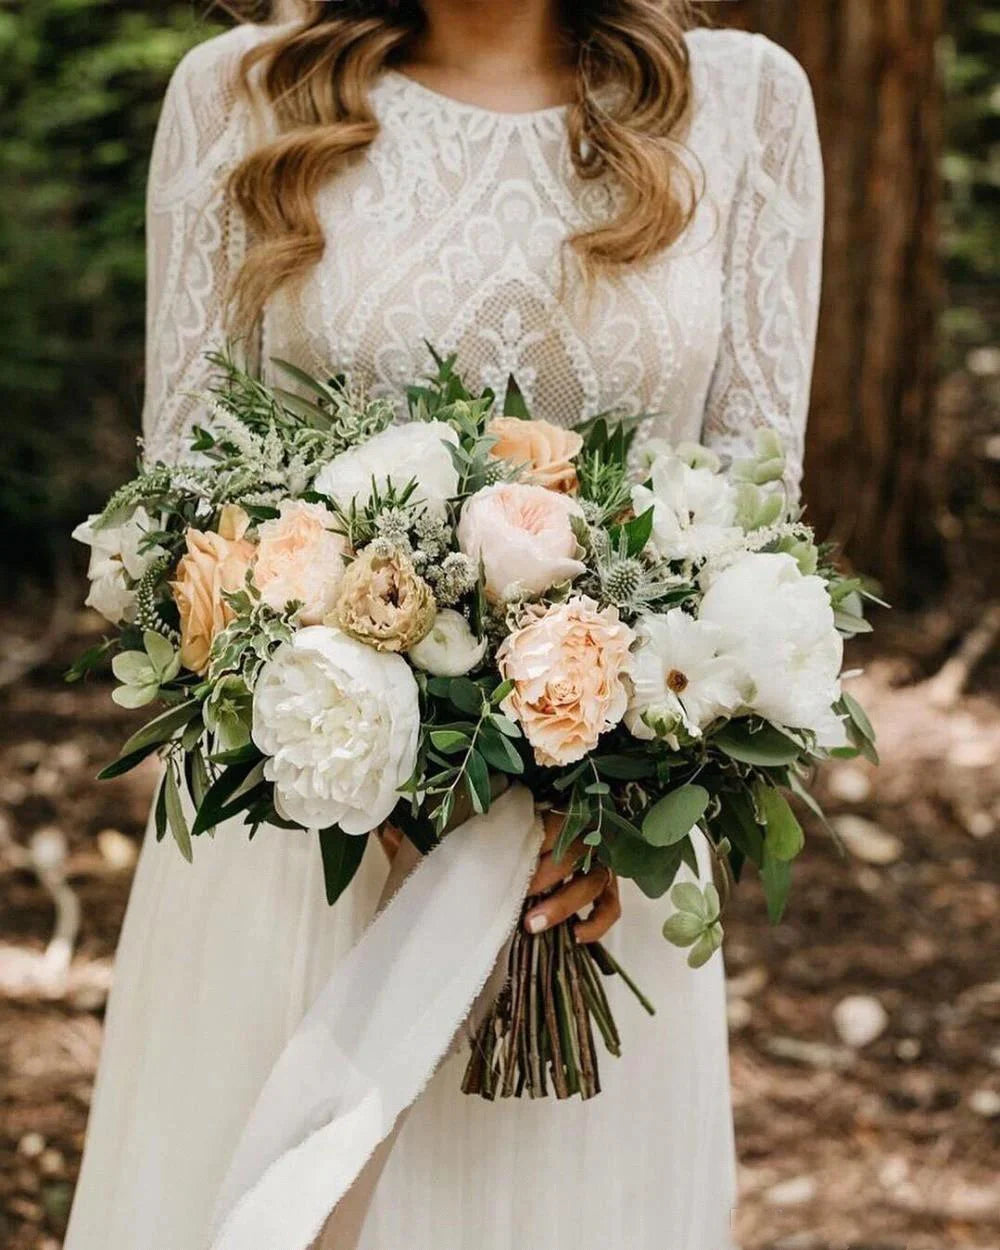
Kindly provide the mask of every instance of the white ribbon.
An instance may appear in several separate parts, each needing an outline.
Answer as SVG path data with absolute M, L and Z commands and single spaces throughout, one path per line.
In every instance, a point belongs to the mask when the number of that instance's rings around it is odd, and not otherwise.
M 497 957 L 518 919 L 543 836 L 530 792 L 517 786 L 498 798 L 487 815 L 475 817 L 449 835 L 415 870 L 337 968 L 276 1063 L 250 1117 L 217 1203 L 212 1250 L 308 1250 L 338 1202 L 347 1194 L 374 1150 L 391 1132 L 400 1114 L 417 1098 L 436 1069 L 493 970 Z

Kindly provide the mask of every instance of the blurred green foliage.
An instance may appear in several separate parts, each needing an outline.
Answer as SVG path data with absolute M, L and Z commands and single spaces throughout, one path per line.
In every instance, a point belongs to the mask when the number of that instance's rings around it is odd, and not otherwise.
M 143 319 L 143 199 L 148 156 L 160 102 L 171 69 L 186 49 L 215 30 L 206 15 L 209 0 L 0 0 L 0 401 L 4 430 L 0 445 L 0 522 L 5 530 L 4 558 L 14 572 L 50 568 L 54 553 L 67 551 L 66 534 L 130 470 L 141 403 Z M 1000 190 L 1000 92 L 990 71 L 1000 53 L 1000 11 L 995 0 L 952 0 L 949 33 L 941 54 L 949 89 L 944 246 L 953 297 L 944 325 L 959 356 L 989 339 L 999 260 L 994 222 Z
M 948 306 L 944 318 L 946 361 L 951 367 L 959 364 L 969 349 L 996 343 L 1000 293 L 1000 80 L 996 74 L 1000 59 L 1000 4 L 995 0 L 950 0 L 948 31 L 942 45 L 942 62 L 947 92 L 946 124 L 947 144 L 943 170 L 947 191 L 942 236 L 949 290 Z
M 0 454 L 0 520 L 17 566 L 33 569 L 48 563 L 70 527 L 130 468 L 140 407 L 144 301 L 144 187 L 148 155 L 166 82 L 180 55 L 213 30 L 195 5 L 149 0 L 24 0 L 11 6 L 0 0 L 0 407 L 5 425 Z

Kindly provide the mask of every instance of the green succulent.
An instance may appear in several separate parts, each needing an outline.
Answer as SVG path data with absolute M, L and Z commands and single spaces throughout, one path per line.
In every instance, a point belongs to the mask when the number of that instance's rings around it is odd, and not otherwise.
M 180 656 L 171 642 L 157 633 L 148 630 L 143 633 L 144 651 L 125 651 L 116 656 L 112 662 L 112 669 L 116 678 L 123 684 L 112 692 L 112 699 L 122 707 L 135 708 L 147 705 L 157 698 L 162 687 L 175 679 L 180 671 Z
M 703 966 L 722 945 L 724 932 L 721 922 L 721 904 L 719 894 L 714 884 L 710 883 L 703 888 L 690 882 L 674 885 L 670 897 L 677 910 L 663 925 L 663 936 L 676 947 L 690 948 L 687 963 L 694 969 Z
M 732 469 L 732 476 L 735 481 L 742 481 L 759 487 L 782 480 L 786 467 L 785 451 L 781 439 L 773 429 L 758 430 L 755 441 L 755 453 L 753 458 L 734 462 Z

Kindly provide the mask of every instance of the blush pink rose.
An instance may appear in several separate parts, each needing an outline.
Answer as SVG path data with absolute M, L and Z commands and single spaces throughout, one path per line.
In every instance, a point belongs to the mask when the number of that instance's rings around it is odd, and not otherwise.
M 559 583 L 571 581 L 585 571 L 585 566 L 577 557 L 579 545 L 571 524 L 572 518 L 583 516 L 580 506 L 569 497 L 536 485 L 509 483 L 485 487 L 465 502 L 458 528 L 459 549 L 474 560 L 482 560 L 488 595 L 499 602 L 522 592 L 526 596 L 538 596 Z
M 548 489 L 568 493 L 574 493 L 578 487 L 577 473 L 573 461 L 583 448 L 583 439 L 580 434 L 543 420 L 526 420 L 503 416 L 492 419 L 486 431 L 497 440 L 490 452 L 491 456 L 526 470 L 533 482 Z
M 329 529 L 334 519 L 323 505 L 288 499 L 281 503 L 278 517 L 262 523 L 258 528 L 259 541 L 253 574 L 254 580 L 263 600 L 278 612 L 293 600 L 303 604 L 296 618 L 301 625 L 318 625 L 333 608 L 344 572 L 349 549 L 346 537 Z
M 507 715 L 518 722 L 533 748 L 536 760 L 541 766 L 558 767 L 579 761 L 596 748 L 601 734 L 615 727 L 626 713 L 629 698 L 624 678 L 631 672 L 633 633 L 619 618 L 616 608 L 599 609 L 597 603 L 587 597 L 576 597 L 561 605 L 533 609 L 530 621 L 505 639 L 496 657 L 502 678 L 513 681 L 515 687 L 502 706 Z

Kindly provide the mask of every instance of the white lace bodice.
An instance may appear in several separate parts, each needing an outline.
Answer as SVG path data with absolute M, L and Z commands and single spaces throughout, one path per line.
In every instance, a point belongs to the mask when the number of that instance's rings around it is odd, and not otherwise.
M 319 207 L 327 238 L 326 253 L 298 294 L 275 296 L 263 322 L 262 359 L 286 357 L 314 371 L 346 372 L 372 390 L 395 397 L 431 363 L 423 342 L 458 353 L 459 367 L 471 385 L 502 389 L 513 371 L 536 414 L 567 425 L 610 407 L 652 413 L 641 436 L 702 440 L 724 452 L 742 453 L 759 426 L 775 426 L 790 449 L 789 478 L 799 481 L 821 279 L 822 171 L 811 95 L 804 73 L 789 55 L 762 37 L 726 31 L 690 34 L 696 105 L 687 146 L 703 171 L 706 189 L 686 236 L 653 261 L 600 281 L 588 297 L 562 245 L 569 234 L 605 215 L 615 191 L 608 183 L 583 183 L 570 163 L 563 108 L 508 115 L 453 101 L 394 71 L 383 75 L 372 96 L 381 131 L 368 152 L 322 191 Z M 179 456 L 208 373 L 203 352 L 226 341 L 223 315 L 227 285 L 246 251 L 245 226 L 225 194 L 225 176 L 258 137 L 232 77 L 240 53 L 267 31 L 244 26 L 200 46 L 187 56 L 171 81 L 155 146 L 149 193 L 149 315 L 145 431 L 151 456 Z

